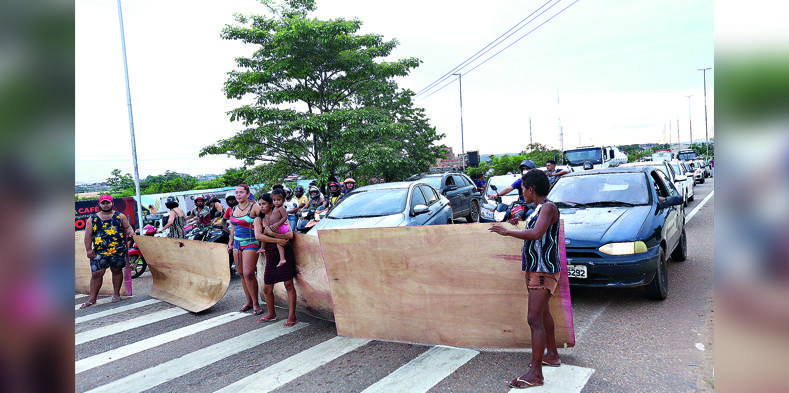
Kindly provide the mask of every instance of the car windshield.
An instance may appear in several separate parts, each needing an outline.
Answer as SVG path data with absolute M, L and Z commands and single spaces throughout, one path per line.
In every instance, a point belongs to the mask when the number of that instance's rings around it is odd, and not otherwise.
M 676 174 L 683 174 L 684 172 L 677 163 L 673 163 L 675 164 L 671 164 Z
M 565 152 L 565 160 L 569 162 L 570 165 L 582 165 L 585 161 L 589 161 L 594 164 L 598 164 L 602 163 L 602 152 L 600 148 L 589 148 L 583 149 L 569 150 Z
M 493 194 L 494 192 L 490 185 L 495 185 L 498 192 L 499 192 L 512 185 L 512 183 L 516 181 L 518 177 L 503 176 L 498 177 L 492 177 L 488 182 L 488 187 L 486 191 L 487 195 Z M 517 190 L 514 189 L 506 195 L 517 195 Z
M 649 192 L 644 174 L 640 172 L 634 173 L 607 173 L 565 177 L 558 181 L 549 194 L 548 199 L 556 203 L 579 204 L 591 204 L 602 202 L 611 204 L 634 205 L 643 205 L 649 202 Z
M 361 190 L 347 195 L 342 202 L 334 207 L 327 216 L 330 218 L 340 219 L 349 218 L 374 217 L 402 213 L 405 208 L 406 198 L 408 189 L 404 188 L 388 189 Z

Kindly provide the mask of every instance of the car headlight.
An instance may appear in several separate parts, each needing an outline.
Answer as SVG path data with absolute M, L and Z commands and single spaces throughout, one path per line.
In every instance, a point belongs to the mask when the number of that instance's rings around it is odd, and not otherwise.
M 491 210 L 483 208 L 480 212 L 482 217 L 486 219 L 493 219 L 493 212 L 492 208 Z
M 602 246 L 597 249 L 601 252 L 610 255 L 624 255 L 647 252 L 647 248 L 646 244 L 642 241 L 637 241 L 633 242 L 627 242 L 609 243 Z

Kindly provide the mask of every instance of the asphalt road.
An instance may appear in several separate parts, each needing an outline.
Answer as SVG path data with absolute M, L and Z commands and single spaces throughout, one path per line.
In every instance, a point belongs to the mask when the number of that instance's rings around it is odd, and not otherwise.
M 194 315 L 148 296 L 152 278 L 148 272 L 134 281 L 134 296 L 118 303 L 101 303 L 75 313 L 75 391 L 130 391 L 207 392 L 220 391 L 329 392 L 510 392 L 505 382 L 525 372 L 529 359 L 529 351 L 502 352 L 338 338 L 334 324 L 299 313 L 299 324 L 292 328 L 282 328 L 286 311 L 278 308 L 279 322 L 259 323 L 254 315 L 235 312 L 244 302 L 239 278 L 235 275 L 224 298 L 208 310 Z M 696 196 L 686 209 L 689 260 L 669 265 L 669 298 L 664 301 L 646 300 L 642 289 L 595 289 L 573 288 L 571 292 L 577 346 L 561 350 L 563 367 L 545 368 L 546 386 L 530 389 L 534 392 L 685 392 L 712 391 L 713 187 L 712 179 L 695 187 Z M 86 298 L 76 295 L 75 307 Z

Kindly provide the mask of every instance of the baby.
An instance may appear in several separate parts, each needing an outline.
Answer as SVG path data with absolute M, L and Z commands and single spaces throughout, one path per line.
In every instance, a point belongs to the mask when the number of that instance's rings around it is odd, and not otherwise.
M 285 190 L 277 188 L 272 191 L 271 195 L 273 203 L 273 207 L 271 213 L 262 218 L 263 225 L 270 227 L 274 231 L 281 234 L 287 233 L 290 229 L 287 219 L 287 213 L 283 205 L 286 198 Z M 277 267 L 283 266 L 287 262 L 285 256 L 284 246 L 277 244 L 278 251 L 280 256 L 280 261 Z M 259 253 L 263 252 L 263 248 L 257 252 Z

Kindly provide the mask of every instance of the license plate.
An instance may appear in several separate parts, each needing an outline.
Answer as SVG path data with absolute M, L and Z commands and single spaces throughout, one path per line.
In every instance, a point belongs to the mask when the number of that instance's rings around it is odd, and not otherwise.
M 587 267 L 583 265 L 567 265 L 568 275 L 569 278 L 587 278 Z

